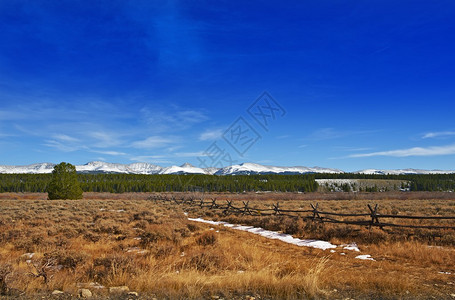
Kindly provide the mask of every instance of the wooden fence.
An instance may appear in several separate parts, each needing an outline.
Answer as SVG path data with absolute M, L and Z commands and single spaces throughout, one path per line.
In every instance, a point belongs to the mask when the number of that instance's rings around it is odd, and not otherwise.
M 256 216 L 284 216 L 294 218 L 300 218 L 322 223 L 330 223 L 354 225 L 383 228 L 388 227 L 415 228 L 430 229 L 455 229 L 454 225 L 419 225 L 399 224 L 382 221 L 386 219 L 431 220 L 454 220 L 455 226 L 455 216 L 422 216 L 400 215 L 382 214 L 378 212 L 378 204 L 372 206 L 368 204 L 368 211 L 365 213 L 339 213 L 322 211 L 318 209 L 318 202 L 314 205 L 310 204 L 311 209 L 305 210 L 293 210 L 280 208 L 279 203 L 273 204 L 271 208 L 263 208 L 251 207 L 249 201 L 242 201 L 243 206 L 235 206 L 233 200 L 227 200 L 220 202 L 212 198 L 209 202 L 202 199 L 196 199 L 193 197 L 184 197 L 178 198 L 174 196 L 160 195 L 149 196 L 149 200 L 170 202 L 178 204 L 183 204 L 222 211 L 223 214 L 228 215 L 232 214 Z

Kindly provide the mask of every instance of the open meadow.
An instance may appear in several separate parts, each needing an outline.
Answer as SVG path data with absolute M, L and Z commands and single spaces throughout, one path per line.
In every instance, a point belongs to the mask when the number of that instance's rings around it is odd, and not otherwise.
M 251 216 L 244 214 L 226 214 L 221 210 L 167 201 L 153 200 L 158 194 L 136 193 L 115 194 L 103 193 L 85 193 L 83 200 L 46 200 L 47 194 L 40 193 L 28 194 L 2 193 L 0 197 L 0 292 L 5 299 L 15 298 L 30 299 L 42 298 L 67 299 L 79 297 L 122 299 L 264 299 L 455 299 L 455 229 L 385 228 L 324 223 L 283 216 Z M 175 193 L 166 196 L 178 198 L 215 199 L 219 204 L 231 199 L 236 206 L 247 200 L 252 207 L 271 208 L 277 201 L 282 209 L 308 209 L 317 202 L 321 210 L 342 213 L 361 213 L 367 211 L 367 204 L 379 204 L 379 213 L 398 215 L 455 216 L 455 197 L 450 193 L 397 193 L 308 193 L 217 194 Z M 324 250 L 312 247 L 299 246 L 239 230 L 232 226 L 215 225 L 192 221 L 187 218 L 199 218 L 253 226 L 289 234 L 296 238 L 324 240 L 334 247 Z M 415 221 L 400 219 L 399 224 L 443 225 L 454 226 L 454 220 L 423 220 Z

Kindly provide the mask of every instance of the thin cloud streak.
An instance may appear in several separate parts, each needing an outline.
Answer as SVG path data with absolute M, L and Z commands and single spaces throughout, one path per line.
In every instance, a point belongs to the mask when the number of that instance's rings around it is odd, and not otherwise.
M 109 155 L 114 156 L 120 156 L 127 155 L 127 153 L 115 151 L 103 151 L 93 150 L 89 150 L 92 152 L 96 153 Z
M 336 150 L 350 152 L 354 152 L 365 151 L 372 150 L 372 148 L 368 147 L 357 147 L 341 146 L 337 146 L 333 148 Z
M 309 137 L 309 139 L 314 140 L 327 140 L 338 139 L 347 137 L 351 136 L 369 134 L 374 133 L 379 131 L 377 130 L 338 130 L 334 128 L 322 128 L 313 132 Z
M 135 156 L 128 158 L 132 161 L 139 162 L 143 162 L 155 164 L 170 164 L 174 162 L 163 158 L 160 156 Z
M 45 146 L 56 149 L 63 152 L 73 152 L 79 150 L 85 150 L 89 149 L 85 146 L 81 145 L 67 145 L 55 140 L 47 140 L 42 144 Z
M 176 157 L 195 157 L 208 156 L 208 154 L 204 152 L 179 152 L 172 154 Z
M 381 156 L 400 157 L 423 156 L 431 156 L 450 155 L 455 154 L 455 144 L 443 146 L 419 147 L 416 147 L 405 149 L 392 150 L 368 153 L 358 154 L 354 154 L 347 156 L 350 158 L 355 158 L 370 157 Z
M 421 137 L 423 138 L 422 139 L 434 138 L 441 137 L 453 136 L 455 135 L 455 131 L 443 131 L 441 132 L 431 132 L 427 133 Z
M 211 140 L 215 140 L 220 139 L 223 133 L 223 130 L 219 129 L 214 129 L 216 130 L 207 130 L 200 135 L 199 140 L 204 141 Z
M 209 119 L 205 114 L 205 113 L 199 110 L 185 109 L 174 107 L 173 111 L 164 110 L 164 109 L 143 107 L 140 111 L 142 118 L 148 125 L 150 130 L 155 132 L 174 131 L 185 130 L 190 128 L 194 125 L 205 121 Z
M 52 136 L 54 137 L 53 138 L 61 141 L 70 142 L 78 142 L 79 140 L 79 139 L 63 134 L 56 134 Z
M 132 147 L 137 148 L 145 149 L 158 148 L 163 147 L 176 142 L 174 138 L 170 138 L 158 136 L 152 136 L 142 140 L 141 140 L 131 143 Z
M 96 132 L 91 132 L 90 131 L 89 136 L 98 141 L 93 145 L 96 147 L 100 147 L 100 148 L 117 146 L 122 144 L 122 142 L 118 137 L 117 135 L 109 132 L 101 131 L 94 131 Z

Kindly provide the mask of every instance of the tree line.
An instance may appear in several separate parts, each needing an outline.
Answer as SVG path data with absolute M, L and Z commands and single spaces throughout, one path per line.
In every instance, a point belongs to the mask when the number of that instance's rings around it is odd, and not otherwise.
M 383 175 L 371 174 L 342 173 L 336 174 L 329 174 L 317 173 L 315 175 L 315 179 L 374 179 L 378 180 L 383 179 L 409 181 L 409 189 L 412 191 L 455 191 L 455 173 L 449 174 L 409 174 L 395 175 L 387 174 Z M 376 190 L 366 190 L 369 191 L 378 191 Z
M 177 192 L 190 191 L 213 192 L 239 192 L 262 191 L 299 192 L 312 192 L 318 190 L 318 184 L 314 179 L 314 175 L 243 175 L 233 176 L 195 175 L 191 174 L 183 175 L 149 175 L 127 174 L 77 174 L 77 181 L 84 192 L 109 192 L 113 193 L 136 192 Z M 47 192 L 52 178 L 52 174 L 0 174 L 0 192 Z
M 84 192 L 109 192 L 113 193 L 134 192 L 173 192 L 190 191 L 213 192 L 235 192 L 268 191 L 293 192 L 312 192 L 317 191 L 318 185 L 315 179 L 392 179 L 409 181 L 409 187 L 411 191 L 455 191 L 455 174 L 395 175 L 375 175 L 346 173 L 338 174 L 322 174 L 286 175 L 273 174 L 261 175 L 241 175 L 229 176 L 207 175 L 149 175 L 127 174 L 101 174 L 77 174 L 77 180 Z M 53 174 L 0 174 L 0 192 L 47 192 Z

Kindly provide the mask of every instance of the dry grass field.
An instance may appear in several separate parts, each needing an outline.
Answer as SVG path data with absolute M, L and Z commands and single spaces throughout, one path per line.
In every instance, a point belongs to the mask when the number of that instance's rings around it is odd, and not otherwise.
M 324 225 L 287 218 L 274 217 L 224 216 L 221 212 L 189 206 L 148 200 L 150 194 L 107 194 L 86 193 L 83 200 L 46 200 L 46 194 L 0 194 L 0 292 L 5 299 L 68 299 L 77 297 L 83 289 L 90 290 L 93 298 L 130 299 L 303 299 L 455 299 L 455 242 L 453 230 L 426 231 L 422 230 L 382 229 L 330 224 Z M 220 200 L 249 200 L 252 206 L 267 207 L 279 201 L 281 207 L 292 209 L 308 208 L 309 204 L 317 202 L 323 210 L 343 212 L 365 212 L 367 203 L 378 203 L 381 213 L 423 215 L 455 215 L 455 197 L 448 193 L 316 194 L 230 194 L 202 195 L 208 199 L 215 197 Z M 228 228 L 189 221 L 184 212 L 193 217 L 247 224 L 289 233 L 296 237 L 322 239 L 338 245 L 357 243 L 360 252 L 347 250 L 340 246 L 332 251 L 296 246 Z M 374 261 L 355 259 L 360 254 L 370 254 Z M 120 286 L 127 286 L 130 293 L 118 291 Z M 63 292 L 52 296 L 54 290 Z

